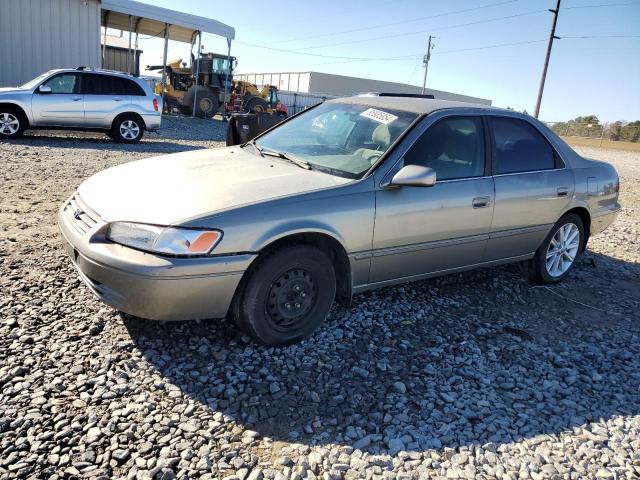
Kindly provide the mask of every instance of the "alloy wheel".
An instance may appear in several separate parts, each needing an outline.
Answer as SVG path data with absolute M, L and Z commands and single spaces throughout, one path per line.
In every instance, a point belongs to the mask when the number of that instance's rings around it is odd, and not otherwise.
M 131 120 L 127 120 L 122 122 L 119 129 L 120 133 L 122 137 L 128 140 L 134 140 L 138 137 L 140 132 L 140 128 L 137 123 Z
M 570 268 L 574 261 L 578 252 L 580 245 L 580 230 L 574 223 L 568 223 L 561 226 L 552 237 L 547 249 L 545 262 L 547 272 L 551 277 L 556 278 L 564 274 Z
M 0 134 L 9 135 L 13 135 L 19 130 L 20 126 L 20 122 L 18 118 L 14 114 L 10 113 L 0 113 Z

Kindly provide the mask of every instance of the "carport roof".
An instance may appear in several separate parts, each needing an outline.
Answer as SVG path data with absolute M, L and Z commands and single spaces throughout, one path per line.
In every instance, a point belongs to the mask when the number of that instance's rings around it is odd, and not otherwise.
M 215 20 L 138 2 L 130 0 L 102 0 L 102 26 L 128 31 L 130 29 L 129 16 L 133 19 L 132 23 L 134 27 L 133 31 L 147 35 L 163 37 L 165 23 L 171 25 L 169 32 L 169 39 L 177 41 L 191 43 L 196 32 L 200 31 L 225 37 L 229 42 L 235 38 L 235 32 L 234 28 Z

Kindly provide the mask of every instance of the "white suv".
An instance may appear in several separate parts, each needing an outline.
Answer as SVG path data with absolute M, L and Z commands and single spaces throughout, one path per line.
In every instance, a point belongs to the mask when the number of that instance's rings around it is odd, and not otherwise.
M 76 69 L 65 69 L 51 70 L 16 88 L 0 88 L 0 139 L 20 137 L 26 129 L 62 129 L 100 131 L 121 142 L 134 143 L 142 138 L 144 130 L 155 131 L 160 128 L 162 107 L 160 96 L 154 94 L 149 85 L 139 78 L 123 73 L 101 70 L 90 70 L 83 67 Z

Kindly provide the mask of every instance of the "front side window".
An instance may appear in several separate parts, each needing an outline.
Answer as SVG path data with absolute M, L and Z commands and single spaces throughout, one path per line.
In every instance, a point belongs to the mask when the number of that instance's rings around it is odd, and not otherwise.
M 426 130 L 410 148 L 404 156 L 404 165 L 416 164 L 432 168 L 436 173 L 437 180 L 446 180 L 479 177 L 484 175 L 485 163 L 485 148 L 483 124 L 481 117 L 451 117 L 440 120 Z
M 51 93 L 56 94 L 70 94 L 77 93 L 79 84 L 78 79 L 78 74 L 72 73 L 65 73 L 56 75 L 44 83 L 43 85 L 51 88 Z
M 407 130 L 417 117 L 415 113 L 356 104 L 327 102 L 303 113 L 278 127 L 257 140 L 257 145 L 266 150 L 288 154 L 308 162 L 312 168 L 351 178 L 360 178 L 372 167 L 398 138 L 401 134 Z
M 524 120 L 502 117 L 490 117 L 495 145 L 494 151 L 495 173 L 504 174 L 553 169 L 555 165 L 555 158 L 553 149 L 549 143 L 537 129 Z

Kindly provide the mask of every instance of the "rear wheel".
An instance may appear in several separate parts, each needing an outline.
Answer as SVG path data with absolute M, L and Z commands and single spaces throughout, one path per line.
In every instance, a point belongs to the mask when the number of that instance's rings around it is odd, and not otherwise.
M 0 107 L 0 139 L 18 138 L 22 135 L 26 127 L 27 123 L 26 119 L 22 113 L 15 108 L 7 107 Z
M 244 288 L 234 303 L 233 314 L 239 327 L 260 343 L 273 346 L 290 344 L 301 340 L 309 335 L 324 321 L 334 300 L 336 291 L 336 279 L 331 259 L 322 251 L 314 247 L 303 245 L 293 245 L 278 249 L 264 257 L 251 273 Z
M 566 277 L 584 248 L 585 242 L 584 224 L 578 215 L 571 213 L 562 217 L 554 226 L 537 251 L 534 257 L 530 262 L 531 277 L 539 283 L 557 283 Z
M 126 114 L 115 119 L 111 132 L 112 138 L 118 141 L 126 143 L 134 143 L 139 142 L 143 135 L 144 127 L 140 119 L 134 115 Z

